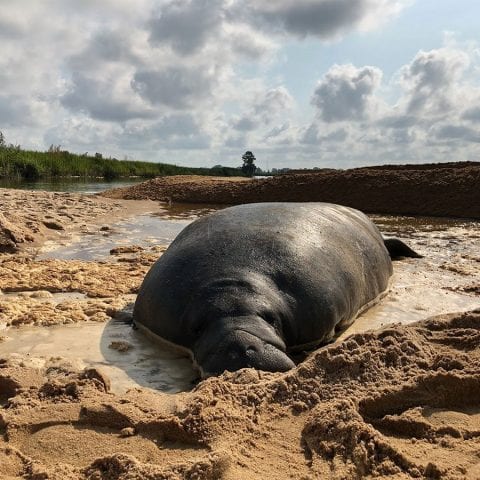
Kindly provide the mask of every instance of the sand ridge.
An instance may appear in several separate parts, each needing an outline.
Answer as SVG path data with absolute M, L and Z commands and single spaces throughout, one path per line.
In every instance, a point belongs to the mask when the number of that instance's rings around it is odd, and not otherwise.
M 306 172 L 301 171 L 273 177 L 240 182 L 229 178 L 211 180 L 207 177 L 187 176 L 160 177 L 129 187 L 114 189 L 106 192 L 101 195 L 116 199 L 145 199 L 185 203 L 234 204 L 277 201 L 306 202 L 318 201 L 335 203 L 359 209 L 367 213 L 384 213 L 406 215 L 453 216 L 480 219 L 480 162 L 457 162 L 457 163 L 368 167 L 345 170 L 326 169 Z M 422 195 L 420 202 L 418 196 L 420 191 Z

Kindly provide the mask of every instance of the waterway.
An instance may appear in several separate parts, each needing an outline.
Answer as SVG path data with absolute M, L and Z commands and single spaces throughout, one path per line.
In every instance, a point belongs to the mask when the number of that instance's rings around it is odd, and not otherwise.
M 53 180 L 49 179 L 33 181 L 5 179 L 0 178 L 0 188 L 11 188 L 25 190 L 38 190 L 62 192 L 85 193 L 98 193 L 113 188 L 130 186 L 140 182 L 145 181 L 146 178 L 134 177 L 108 181 L 102 178 L 95 179 L 89 178 L 62 178 Z

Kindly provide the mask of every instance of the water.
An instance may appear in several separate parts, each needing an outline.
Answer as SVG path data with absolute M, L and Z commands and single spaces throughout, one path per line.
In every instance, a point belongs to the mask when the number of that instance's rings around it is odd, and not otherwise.
M 57 192 L 66 192 L 92 194 L 97 193 L 111 189 L 130 186 L 148 180 L 147 178 L 135 177 L 131 177 L 108 181 L 102 178 L 70 178 L 46 179 L 34 181 L 22 180 L 17 180 L 0 178 L 0 188 L 11 188 L 25 190 L 37 190 Z M 254 179 L 272 178 L 274 177 L 254 177 Z
M 357 319 L 354 324 L 338 338 L 342 340 L 352 333 L 358 333 L 396 323 L 408 324 L 431 316 L 448 313 L 468 311 L 480 307 L 479 295 L 465 293 L 457 288 L 471 284 L 480 284 L 480 222 L 461 219 L 450 219 L 421 217 L 379 216 L 372 216 L 384 236 L 398 236 L 425 258 L 419 259 L 410 259 L 394 262 L 394 271 L 387 296 Z
M 119 222 L 112 226 L 108 232 L 93 231 L 88 235 L 80 235 L 63 245 L 53 241 L 46 242 L 38 256 L 39 259 L 53 258 L 66 260 L 70 259 L 85 260 L 103 260 L 108 257 L 111 248 L 128 245 L 138 245 L 147 249 L 156 245 L 168 245 L 191 220 L 165 220 L 156 216 L 142 215 L 135 218 Z
M 127 324 L 116 320 L 112 320 L 106 324 L 98 323 L 87 323 L 47 327 L 24 327 L 20 329 L 7 331 L 8 338 L 0 345 L 1 355 L 14 355 L 36 360 L 36 366 L 43 366 L 53 359 L 60 357 L 70 360 L 77 368 L 92 367 L 100 367 L 111 380 L 112 390 L 119 393 L 135 386 L 140 386 L 171 393 L 190 390 L 198 377 L 190 359 L 178 351 L 161 346 L 151 338 Z M 121 351 L 122 347 L 127 351 Z
M 204 205 L 174 204 L 170 206 L 165 206 L 157 212 L 129 218 L 111 225 L 108 231 L 93 230 L 87 235 L 80 235 L 62 245 L 56 241 L 47 241 L 38 255 L 39 259 L 55 258 L 59 259 L 96 260 L 103 260 L 109 257 L 109 253 L 112 248 L 127 245 L 138 245 L 146 249 L 158 245 L 169 245 L 180 232 L 195 219 L 221 208 L 225 208 L 225 205 Z
M 95 179 L 89 178 L 69 178 L 53 179 L 33 181 L 5 179 L 0 178 L 0 188 L 10 188 L 26 190 L 38 190 L 58 192 L 86 193 L 91 194 L 101 192 L 109 189 L 130 186 L 146 180 L 145 178 L 135 178 L 107 181 L 102 178 Z

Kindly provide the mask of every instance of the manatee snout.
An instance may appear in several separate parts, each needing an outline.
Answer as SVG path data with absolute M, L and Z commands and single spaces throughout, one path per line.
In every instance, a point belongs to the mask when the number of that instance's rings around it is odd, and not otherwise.
M 214 350 L 210 350 L 206 356 L 202 359 L 198 359 L 198 363 L 202 365 L 203 376 L 212 376 L 222 374 L 225 370 L 234 371 L 244 368 L 254 368 L 260 370 L 273 372 L 278 371 L 287 371 L 295 366 L 294 362 L 288 357 L 284 350 L 284 346 L 281 340 L 275 345 L 251 333 L 241 330 L 234 330 L 226 335 L 217 346 Z

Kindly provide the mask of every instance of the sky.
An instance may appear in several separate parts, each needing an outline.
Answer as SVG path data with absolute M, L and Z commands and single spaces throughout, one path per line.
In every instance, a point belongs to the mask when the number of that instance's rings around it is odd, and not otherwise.
M 106 156 L 195 166 L 240 165 L 243 152 L 253 150 L 260 168 L 347 168 L 365 165 L 479 160 L 480 148 L 480 2 L 474 0 L 45 0 L 0 0 L 0 129 L 8 142 L 43 151 L 53 144 L 75 153 L 99 152 Z

